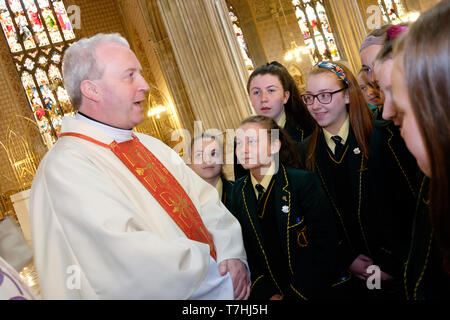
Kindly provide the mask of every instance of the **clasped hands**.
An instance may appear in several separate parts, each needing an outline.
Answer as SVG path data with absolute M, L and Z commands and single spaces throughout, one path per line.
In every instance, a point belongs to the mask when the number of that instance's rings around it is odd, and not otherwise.
M 367 270 L 372 264 L 373 266 L 373 260 L 370 258 L 362 254 L 360 254 L 352 263 L 349 268 L 350 271 L 357 277 L 362 280 L 368 280 L 366 279 L 374 273 L 368 273 Z M 380 278 L 383 282 L 385 280 L 389 280 L 393 279 L 393 277 L 387 273 L 384 272 L 380 270 Z

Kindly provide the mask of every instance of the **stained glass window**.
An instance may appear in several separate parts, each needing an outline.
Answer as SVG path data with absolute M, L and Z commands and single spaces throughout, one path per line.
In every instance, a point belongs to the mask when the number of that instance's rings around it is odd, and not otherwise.
M 301 32 L 302 32 L 305 44 L 307 46 L 312 64 L 324 60 L 331 60 L 333 61 L 341 59 L 331 27 L 323 4 L 324 0 L 293 0 L 292 2 L 295 8 L 295 12 Z
M 402 22 L 402 17 L 405 17 L 406 13 L 406 10 L 401 0 L 378 0 L 378 3 L 382 13 L 383 18 L 386 23 L 397 24 Z
M 64 50 L 75 40 L 75 35 L 63 1 L 59 0 L 0 0 L 0 21 L 16 67 L 36 121 L 38 125 L 45 144 L 49 147 L 54 143 L 59 135 L 62 117 L 67 114 L 73 114 L 73 109 L 68 94 L 63 85 L 61 71 L 61 62 Z
M 241 53 L 244 59 L 245 64 L 247 69 L 250 73 L 254 70 L 254 66 L 252 60 L 249 58 L 247 46 L 244 39 L 242 31 L 239 25 L 239 21 L 237 16 L 234 14 L 234 10 L 232 6 L 230 4 L 229 9 L 229 16 L 232 22 L 233 27 L 237 40 L 239 44 Z

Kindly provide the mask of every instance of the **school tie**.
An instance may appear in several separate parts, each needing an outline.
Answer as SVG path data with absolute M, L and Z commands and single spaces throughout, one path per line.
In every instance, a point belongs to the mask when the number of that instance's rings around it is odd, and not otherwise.
M 334 141 L 335 145 L 336 145 L 334 154 L 336 159 L 340 160 L 342 156 L 344 151 L 344 146 L 342 143 L 342 138 L 339 136 L 333 136 L 330 138 Z
M 258 193 L 257 198 L 258 203 L 262 198 L 265 191 L 265 188 L 260 184 L 256 184 L 255 187 Z

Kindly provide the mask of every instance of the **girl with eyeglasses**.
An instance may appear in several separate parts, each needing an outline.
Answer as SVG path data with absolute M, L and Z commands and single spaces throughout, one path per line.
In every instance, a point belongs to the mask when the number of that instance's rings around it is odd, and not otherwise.
M 273 119 L 280 127 L 285 129 L 291 138 L 298 144 L 311 134 L 316 124 L 309 114 L 300 96 L 300 93 L 295 81 L 284 66 L 276 61 L 273 62 L 262 65 L 255 69 L 250 76 L 247 83 L 247 90 L 252 105 L 256 114 L 266 116 Z M 246 174 L 246 171 L 237 162 L 235 158 L 234 174 L 236 179 Z
M 252 280 L 250 299 L 294 299 L 305 300 L 326 298 L 334 273 L 336 258 L 336 226 L 333 219 L 332 209 L 318 178 L 314 173 L 299 169 L 299 156 L 297 147 L 284 129 L 280 129 L 273 118 L 262 116 L 251 116 L 242 122 L 236 134 L 236 154 L 243 167 L 248 170 L 246 175 L 235 181 L 231 198 L 232 206 L 231 211 L 239 221 L 241 225 Z
M 366 280 L 371 273 L 368 269 L 374 262 L 371 257 L 369 238 L 371 221 L 369 216 L 367 199 L 368 175 L 367 165 L 369 154 L 369 143 L 373 129 L 372 118 L 356 79 L 344 65 L 331 62 L 322 61 L 315 65 L 310 72 L 307 82 L 306 91 L 302 98 L 312 116 L 316 121 L 318 126 L 311 136 L 303 142 L 303 158 L 306 163 L 306 168 L 317 173 L 321 179 L 322 185 L 333 207 L 338 227 L 338 266 L 337 273 L 333 287 L 337 298 L 366 298 L 367 291 Z

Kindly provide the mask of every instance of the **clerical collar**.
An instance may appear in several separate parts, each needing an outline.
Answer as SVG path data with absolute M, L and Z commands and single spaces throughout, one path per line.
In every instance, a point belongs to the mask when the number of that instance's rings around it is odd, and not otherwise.
M 75 114 L 75 119 L 83 121 L 92 125 L 96 127 L 104 132 L 111 137 L 116 141 L 120 143 L 121 142 L 127 141 L 132 139 L 132 133 L 133 133 L 132 129 L 122 129 L 111 126 L 94 119 L 78 111 L 76 115 Z

